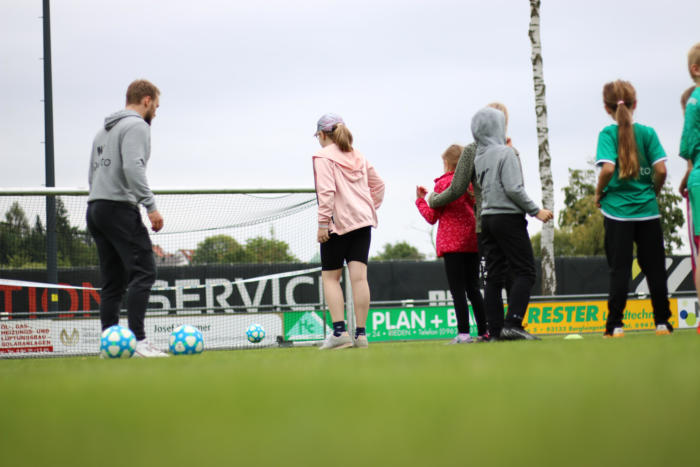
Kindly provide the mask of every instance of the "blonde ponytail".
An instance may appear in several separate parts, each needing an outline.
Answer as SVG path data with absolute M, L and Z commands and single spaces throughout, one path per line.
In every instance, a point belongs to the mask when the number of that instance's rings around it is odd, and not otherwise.
M 353 141 L 353 137 L 351 133 L 347 127 L 342 123 L 338 123 L 331 132 L 325 132 L 330 138 L 338 147 L 342 152 L 351 152 L 353 149 L 352 145 Z

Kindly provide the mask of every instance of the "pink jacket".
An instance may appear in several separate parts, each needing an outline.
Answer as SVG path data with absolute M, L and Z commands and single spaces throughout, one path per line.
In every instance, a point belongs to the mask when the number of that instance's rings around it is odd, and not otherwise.
M 415 203 L 421 214 L 430 224 L 434 224 L 439 220 L 436 246 L 437 256 L 441 257 L 444 253 L 461 252 L 477 252 L 476 222 L 473 209 L 474 203 L 473 195 L 468 197 L 469 191 L 455 200 L 440 208 L 432 209 L 423 198 L 418 198 Z M 450 171 L 435 179 L 434 192 L 439 193 L 450 187 L 454 172 Z
M 341 151 L 334 143 L 320 150 L 312 156 L 318 207 L 318 217 L 319 227 L 327 226 L 331 232 L 341 235 L 359 228 L 369 226 L 377 227 L 377 219 L 376 210 L 381 205 L 384 195 L 384 183 L 373 168 L 359 151 L 355 150 L 345 153 Z

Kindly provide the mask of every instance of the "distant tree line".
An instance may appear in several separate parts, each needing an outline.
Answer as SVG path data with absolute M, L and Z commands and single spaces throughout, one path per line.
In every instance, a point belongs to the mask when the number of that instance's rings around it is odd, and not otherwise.
M 0 223 L 0 268 L 46 268 L 46 229 L 38 215 L 31 226 L 24 210 L 19 202 L 14 202 L 4 214 L 4 218 Z M 255 263 L 293 263 L 301 261 L 290 250 L 289 246 L 285 241 L 260 236 L 248 239 L 242 244 L 229 235 L 220 234 L 208 237 L 198 244 L 193 254 L 191 263 L 197 265 L 206 264 Z M 90 233 L 70 224 L 67 209 L 60 197 L 56 197 L 56 236 L 59 267 L 95 266 L 99 264 L 96 247 Z M 386 260 L 422 260 L 426 257 L 416 248 L 404 241 L 393 244 L 387 243 L 379 253 L 370 259 L 377 261 Z
M 290 251 L 289 245 L 284 241 L 260 236 L 246 240 L 244 246 L 235 239 L 229 235 L 221 234 L 208 237 L 198 244 L 192 258 L 192 264 L 218 264 L 241 263 L 292 263 L 300 261 Z
M 46 228 L 37 214 L 33 226 L 30 225 L 25 212 L 18 202 L 14 202 L 5 214 L 4 219 L 0 224 L 0 267 L 11 268 L 46 268 Z M 57 196 L 56 201 L 56 236 L 58 263 L 59 267 L 93 266 L 98 264 L 97 253 L 93 240 L 88 232 L 70 225 L 68 213 L 62 200 Z

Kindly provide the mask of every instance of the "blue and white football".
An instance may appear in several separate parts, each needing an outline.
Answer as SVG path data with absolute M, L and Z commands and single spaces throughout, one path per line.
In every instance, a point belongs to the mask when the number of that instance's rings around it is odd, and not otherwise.
M 135 352 L 137 342 L 135 336 L 131 330 L 125 327 L 118 325 L 113 325 L 102 332 L 100 342 L 100 354 L 101 358 L 130 358 Z
M 247 339 L 252 343 L 259 343 L 264 339 L 266 334 L 264 328 L 260 324 L 254 323 L 249 326 L 246 332 Z
M 169 350 L 174 355 L 189 355 L 201 353 L 204 349 L 203 335 L 200 330 L 193 326 L 192 325 L 184 324 L 173 330 L 169 339 Z

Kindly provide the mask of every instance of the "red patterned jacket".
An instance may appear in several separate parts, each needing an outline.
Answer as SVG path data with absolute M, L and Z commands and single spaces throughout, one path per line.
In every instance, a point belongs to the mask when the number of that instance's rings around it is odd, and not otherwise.
M 472 187 L 470 186 L 467 192 L 456 200 L 440 208 L 432 209 L 423 198 L 417 198 L 416 205 L 421 214 L 430 224 L 434 224 L 439 220 L 436 246 L 437 256 L 441 257 L 444 253 L 459 252 L 477 252 L 476 222 L 473 209 L 474 201 Z M 450 171 L 435 179 L 434 192 L 440 193 L 449 187 L 455 172 Z

